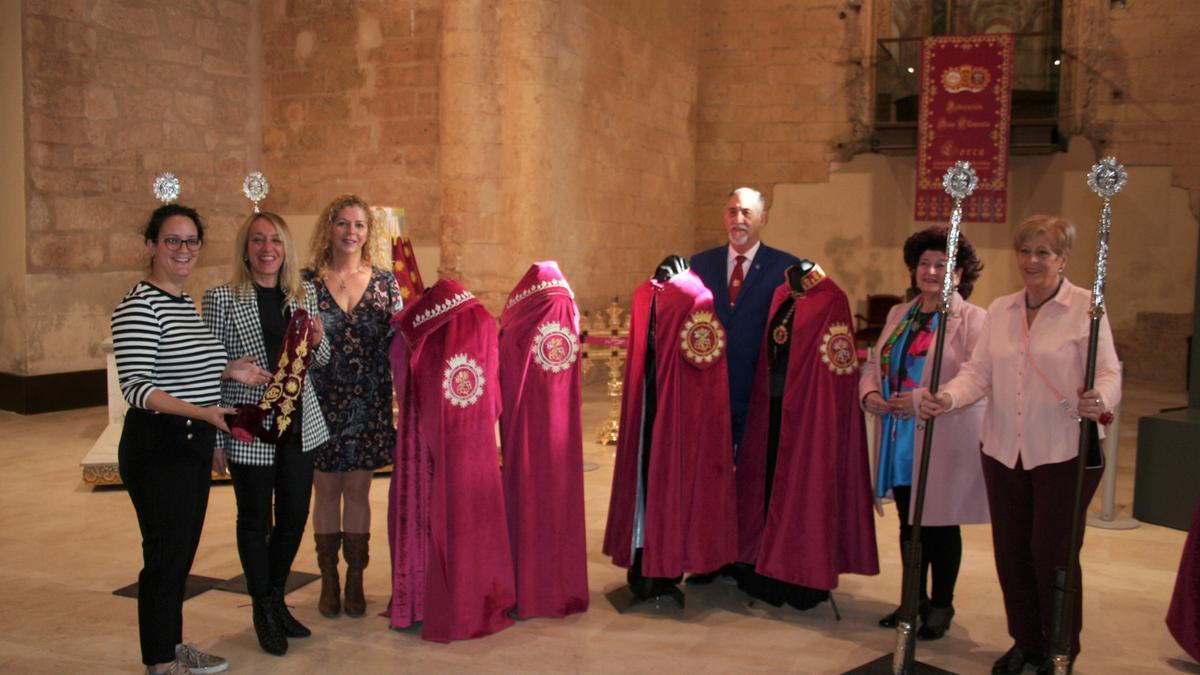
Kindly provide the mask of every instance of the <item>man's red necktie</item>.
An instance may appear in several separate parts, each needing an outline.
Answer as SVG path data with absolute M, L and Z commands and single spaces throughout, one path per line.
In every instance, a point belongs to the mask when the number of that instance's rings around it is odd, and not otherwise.
M 735 265 L 730 279 L 729 288 L 729 303 L 731 307 L 736 306 L 736 301 L 744 281 L 743 265 L 747 258 L 742 255 L 737 255 L 735 259 Z

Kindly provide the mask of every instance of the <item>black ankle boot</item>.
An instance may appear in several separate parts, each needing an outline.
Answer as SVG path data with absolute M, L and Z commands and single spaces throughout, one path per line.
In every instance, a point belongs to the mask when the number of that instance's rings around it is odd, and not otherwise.
M 924 641 L 934 640 L 942 638 L 949 628 L 955 612 L 953 606 L 947 607 L 930 607 L 923 624 L 918 631 L 917 638 Z
M 311 636 L 311 630 L 306 627 L 291 614 L 284 601 L 283 588 L 278 586 L 273 589 L 273 593 L 270 599 L 270 604 L 278 618 L 283 631 L 287 638 L 302 638 Z
M 281 656 L 287 653 L 288 646 L 287 641 L 281 621 L 272 604 L 273 595 L 252 597 L 253 624 L 258 641 L 262 649 L 267 653 Z

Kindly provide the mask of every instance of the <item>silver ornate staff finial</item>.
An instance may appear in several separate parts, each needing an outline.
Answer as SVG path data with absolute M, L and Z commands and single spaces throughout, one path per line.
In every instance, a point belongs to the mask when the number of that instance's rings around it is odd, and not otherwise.
M 180 180 L 172 173 L 166 172 L 157 177 L 153 185 L 154 194 L 164 205 L 173 203 L 177 200 L 180 194 Z
M 257 171 L 249 174 L 245 179 L 243 183 L 243 194 L 254 204 L 254 213 L 260 213 L 259 203 L 265 199 L 270 189 L 270 183 L 262 173 Z
M 954 287 L 954 275 L 962 215 L 962 202 L 973 193 L 978 184 L 977 174 L 967 161 L 958 161 L 944 173 L 942 184 L 945 192 L 954 199 L 955 204 L 951 215 L 950 228 L 947 238 L 947 259 L 941 294 L 941 312 L 949 315 Z
M 1118 163 L 1114 156 L 1104 158 L 1094 165 L 1088 175 L 1087 179 L 1088 187 L 1104 200 L 1100 215 L 1095 274 L 1092 290 L 1091 315 L 1096 318 L 1104 316 L 1104 296 L 1107 273 L 1109 238 L 1112 223 L 1111 200 L 1126 184 L 1128 179 L 1124 166 Z

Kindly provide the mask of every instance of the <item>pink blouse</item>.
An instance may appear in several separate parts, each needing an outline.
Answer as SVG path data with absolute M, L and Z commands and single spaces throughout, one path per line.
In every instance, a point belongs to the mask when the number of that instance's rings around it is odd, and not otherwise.
M 1013 469 L 1020 458 L 1024 470 L 1077 457 L 1080 426 L 1076 418 L 1075 406 L 1085 375 L 1090 322 L 1091 292 L 1064 281 L 1057 295 L 1040 309 L 1030 326 L 1026 327 L 1025 290 L 996 299 L 989 308 L 983 331 L 968 362 L 942 390 L 950 395 L 952 408 L 989 396 L 982 432 L 983 453 Z M 1106 316 L 1100 320 L 1095 385 L 1107 409 L 1118 406 L 1121 396 L 1121 368 L 1115 350 L 1110 326 Z

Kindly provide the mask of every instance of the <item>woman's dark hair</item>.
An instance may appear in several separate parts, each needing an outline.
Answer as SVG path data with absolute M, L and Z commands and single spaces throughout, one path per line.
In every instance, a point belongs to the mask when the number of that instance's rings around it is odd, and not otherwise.
M 904 261 L 911 275 L 915 275 L 915 270 L 922 254 L 929 250 L 946 252 L 948 230 L 944 227 L 936 226 L 918 232 L 910 236 L 906 241 L 903 248 Z M 975 282 L 979 277 L 984 265 L 978 258 L 973 247 L 965 235 L 959 234 L 956 261 L 956 268 L 961 270 L 962 274 L 957 290 L 964 300 L 970 297 Z M 915 276 L 913 277 L 915 288 Z
M 197 238 L 203 241 L 204 237 L 204 226 L 198 212 L 194 209 L 178 204 L 166 204 L 157 208 L 152 214 L 144 230 L 143 234 L 145 241 L 156 241 L 164 221 L 173 216 L 180 215 L 190 218 L 197 228 Z

